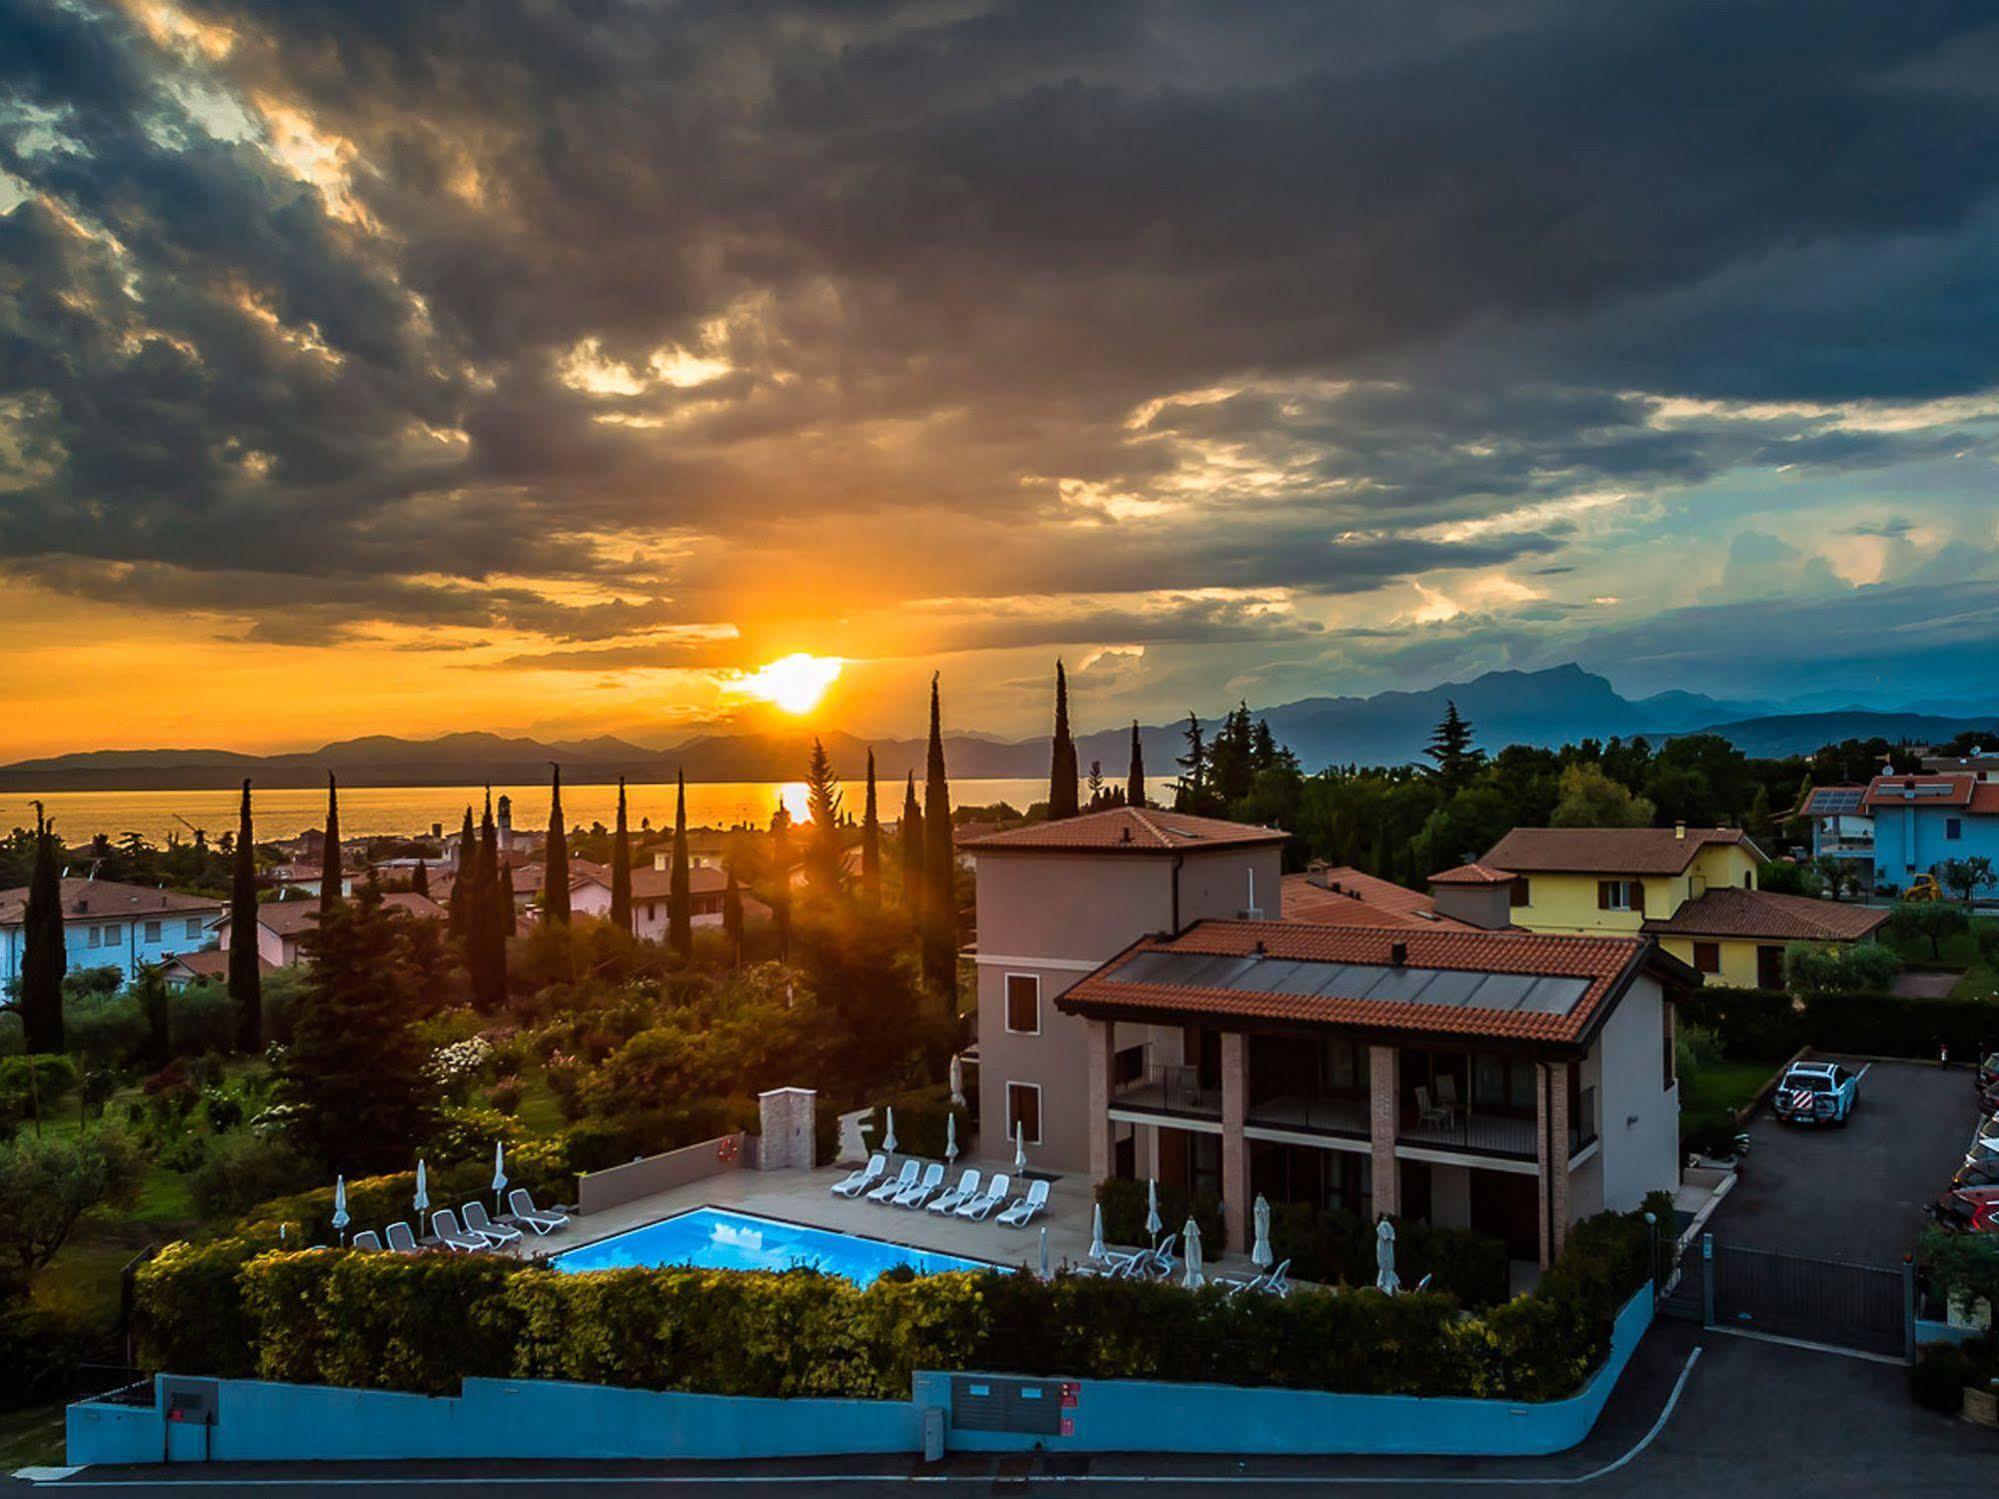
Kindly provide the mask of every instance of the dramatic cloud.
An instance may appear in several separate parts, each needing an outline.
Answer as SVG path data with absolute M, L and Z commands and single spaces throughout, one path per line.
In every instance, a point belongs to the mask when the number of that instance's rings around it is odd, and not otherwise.
M 1099 662 L 1093 720 L 1255 691 L 1300 694 L 1584 653 L 1635 686 L 1700 686 L 1718 670 L 1821 688 L 1860 659 L 1825 648 L 1851 626 L 1928 641 L 1930 585 L 1978 589 L 1999 574 L 1991 496 L 1999 434 L 1999 22 L 1987 4 L 1515 0 L 1474 5 L 780 4 L 761 7 L 309 0 L 0 0 L 0 578 L 107 638 L 155 619 L 243 647 L 365 651 L 446 725 L 469 674 L 608 691 L 643 684 L 665 718 L 704 711 L 713 676 L 800 648 L 847 656 L 851 710 L 903 728 L 924 663 L 952 654 L 964 720 L 1014 728 L 1035 663 L 1059 649 Z M 1794 611 L 1817 631 L 1695 632 L 1717 655 L 1643 643 L 1737 607 Z M 1940 689 L 1944 659 L 1926 657 L 1910 696 Z M 218 687 L 222 722 L 256 717 Z

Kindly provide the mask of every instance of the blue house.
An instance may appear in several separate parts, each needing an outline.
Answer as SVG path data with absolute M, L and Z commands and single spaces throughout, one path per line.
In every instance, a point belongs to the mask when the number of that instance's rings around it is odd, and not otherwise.
M 1999 782 L 1983 781 L 1974 773 L 1926 773 L 1877 776 L 1868 787 L 1864 805 L 1874 824 L 1874 865 L 1877 885 L 1902 890 L 1921 874 L 1935 874 L 1949 861 L 1983 857 L 1999 870 Z M 1987 896 L 1999 889 L 1999 882 L 1989 882 L 1979 893 Z

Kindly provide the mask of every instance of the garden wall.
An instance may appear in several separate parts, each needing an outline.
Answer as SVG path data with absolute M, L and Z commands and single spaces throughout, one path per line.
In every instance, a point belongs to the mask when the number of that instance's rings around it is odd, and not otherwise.
M 587 1215 L 740 1169 L 746 1147 L 745 1134 L 738 1132 L 603 1170 L 584 1173 L 578 1177 L 578 1212 Z

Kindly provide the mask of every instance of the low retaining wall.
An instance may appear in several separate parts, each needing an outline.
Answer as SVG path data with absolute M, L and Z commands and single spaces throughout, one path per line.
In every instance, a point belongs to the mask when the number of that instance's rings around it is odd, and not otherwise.
M 1400 1397 L 1145 1381 L 1074 1380 L 1066 1433 L 1039 1436 L 952 1426 L 951 1373 L 919 1372 L 909 1401 L 737 1398 L 540 1381 L 465 1380 L 460 1396 L 445 1397 L 241 1380 L 194 1381 L 216 1414 L 213 1425 L 167 1420 L 165 1378 L 147 1407 L 82 1402 L 67 1411 L 68 1461 L 73 1464 L 244 1461 L 456 1459 L 719 1459 L 922 1452 L 925 1420 L 941 1417 L 946 1450 L 1096 1453 L 1122 1451 L 1267 1454 L 1541 1455 L 1571 1448 L 1588 1434 L 1654 1315 L 1649 1288 L 1629 1301 L 1616 1319 L 1609 1358 L 1578 1394 L 1562 1401 L 1523 1404 L 1473 1399 Z
M 739 1169 L 745 1154 L 745 1135 L 739 1132 L 599 1171 L 585 1173 L 579 1177 L 578 1211 L 583 1214 L 590 1214 Z

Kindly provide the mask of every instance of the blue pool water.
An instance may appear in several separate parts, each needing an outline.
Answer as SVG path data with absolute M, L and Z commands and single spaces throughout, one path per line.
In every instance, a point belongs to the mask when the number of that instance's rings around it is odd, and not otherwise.
M 704 1206 L 556 1256 L 549 1262 L 559 1271 L 572 1272 L 634 1267 L 689 1266 L 712 1269 L 778 1271 L 806 1267 L 845 1277 L 864 1288 L 890 1268 L 906 1265 L 923 1274 L 951 1271 L 982 1271 L 1000 1268 L 986 1262 Z

